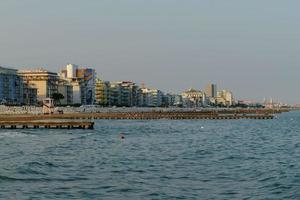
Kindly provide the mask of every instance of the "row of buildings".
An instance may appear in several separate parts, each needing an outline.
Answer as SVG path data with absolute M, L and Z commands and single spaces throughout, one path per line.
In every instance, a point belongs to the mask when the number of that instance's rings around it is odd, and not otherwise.
M 155 89 L 151 89 L 147 88 L 143 85 L 140 87 L 135 84 L 136 83 L 125 81 L 127 82 L 115 82 L 103 81 L 97 78 L 95 86 L 95 100 L 97 105 L 106 106 L 123 106 L 130 107 L 134 106 L 143 107 L 167 107 L 171 106 L 192 108 L 193 107 L 221 106 L 225 106 L 229 107 L 234 105 L 234 101 L 232 92 L 225 90 L 217 91 L 217 87 L 216 84 L 210 84 L 207 86 L 205 91 L 197 90 L 192 88 L 179 94 L 164 94 L 161 90 Z
M 182 99 L 181 100 L 182 107 L 197 107 L 218 106 L 224 106 L 229 107 L 234 105 L 235 103 L 233 97 L 233 95 L 231 91 L 223 90 L 218 91 L 217 89 L 217 85 L 215 84 L 210 84 L 206 87 L 205 91 L 197 90 L 192 88 L 182 93 L 181 94 Z
M 74 105 L 93 104 L 95 100 L 94 98 L 95 94 L 95 81 L 96 73 L 94 69 L 90 68 L 80 68 L 76 65 L 69 64 L 59 73 L 54 73 L 42 68 L 31 70 L 17 70 L 9 68 L 0 67 L 0 103 L 8 105 L 38 105 L 44 98 L 51 98 L 56 94 L 60 94 L 64 98 L 59 99 L 59 103 L 63 105 Z
M 130 81 L 125 81 L 115 82 L 103 81 L 97 78 L 95 85 L 95 104 L 103 106 L 116 106 L 135 107 L 133 106 L 140 107 L 157 107 L 168 106 L 164 100 L 165 96 L 163 92 L 157 89 L 150 89 L 143 86 L 141 87 L 135 83 Z
M 74 64 L 69 64 L 58 73 L 52 72 L 42 68 L 33 70 L 17 70 L 8 68 L 0 67 L 0 103 L 8 105 L 38 105 L 44 98 L 55 98 L 60 105 L 96 105 L 107 106 L 130 107 L 166 107 L 170 106 L 187 107 L 202 107 L 214 105 L 232 106 L 234 104 L 232 92 L 224 90 L 217 91 L 217 86 L 213 84 L 208 85 L 205 92 L 198 90 L 190 89 L 178 95 L 172 94 L 166 94 L 158 89 L 151 89 L 144 86 L 140 86 L 133 82 L 129 81 L 110 82 L 101 80 L 97 78 L 95 69 L 86 67 L 81 67 Z

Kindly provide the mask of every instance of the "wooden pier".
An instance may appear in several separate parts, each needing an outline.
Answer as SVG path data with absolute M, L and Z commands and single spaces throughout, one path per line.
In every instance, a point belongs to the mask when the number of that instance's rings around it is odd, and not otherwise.
M 36 129 L 40 128 L 51 129 L 93 129 L 94 127 L 94 122 L 81 122 L 71 121 L 65 122 L 45 121 L 30 121 L 26 120 L 28 121 L 0 121 L 0 129 Z

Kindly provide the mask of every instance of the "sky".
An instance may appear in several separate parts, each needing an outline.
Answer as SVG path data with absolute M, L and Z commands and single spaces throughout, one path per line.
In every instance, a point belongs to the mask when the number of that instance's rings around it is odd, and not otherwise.
M 100 79 L 113 81 L 124 80 L 130 80 L 139 84 L 143 83 L 150 88 L 158 88 L 166 92 L 179 93 L 189 88 L 204 90 L 206 85 L 211 82 L 216 83 L 219 89 L 227 89 L 232 91 L 237 99 L 261 100 L 267 98 L 288 103 L 300 103 L 300 92 L 298 91 L 300 83 L 300 21 L 300 0 L 141 0 L 53 0 L 49 1 L 41 0 L 0 0 L 0 65 L 20 69 L 28 69 L 42 67 L 56 72 L 63 68 L 68 62 L 95 68 Z

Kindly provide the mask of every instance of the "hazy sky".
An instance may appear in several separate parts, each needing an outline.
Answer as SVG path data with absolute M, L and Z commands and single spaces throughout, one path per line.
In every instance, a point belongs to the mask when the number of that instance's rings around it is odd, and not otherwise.
M 146 86 L 159 88 L 167 92 L 178 92 L 191 87 L 203 90 L 208 82 L 216 82 L 220 88 L 231 89 L 238 98 L 261 100 L 265 97 L 292 103 L 300 102 L 300 21 L 300 0 L 120 0 L 0 0 L 0 65 L 16 68 L 34 68 L 42 66 L 56 72 L 68 63 L 90 66 L 96 68 L 99 77 L 105 80 L 132 80 L 138 83 L 145 82 Z

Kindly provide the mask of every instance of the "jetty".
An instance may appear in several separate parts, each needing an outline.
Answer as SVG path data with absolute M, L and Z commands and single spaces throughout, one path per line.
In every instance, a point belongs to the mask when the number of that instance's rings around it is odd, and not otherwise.
M 25 129 L 30 128 L 35 129 L 39 128 L 50 129 L 94 129 L 94 120 L 98 119 L 109 120 L 237 120 L 241 119 L 256 120 L 269 120 L 273 119 L 275 114 L 279 114 L 283 112 L 288 112 L 289 110 L 254 109 L 232 109 L 230 110 L 218 110 L 182 111 L 178 110 L 174 111 L 170 110 L 152 111 L 136 111 L 134 110 L 126 112 L 88 112 L 79 112 L 59 114 L 37 114 L 9 115 L 0 114 L 0 129 Z
M 45 121 L 0 121 L 0 129 L 35 129 L 39 128 L 52 129 L 93 129 L 94 127 L 94 122 L 81 122 L 71 121 L 65 122 Z
M 228 120 L 245 119 L 266 120 L 274 118 L 274 112 L 252 111 L 244 111 L 246 112 L 238 111 L 221 111 L 223 112 L 215 111 L 197 111 L 193 112 L 189 111 L 188 112 L 174 111 L 176 112 L 168 111 L 158 111 L 153 112 L 120 112 L 94 113 L 68 113 L 62 114 L 40 115 L 21 115 L 15 116 L 11 115 L 7 116 L 0 116 L 0 121 L 23 121 L 46 120 L 72 120 L 70 121 L 79 120 L 86 120 L 103 119 L 136 120 L 156 120 L 160 119 L 177 120 L 191 119 L 206 120 Z

